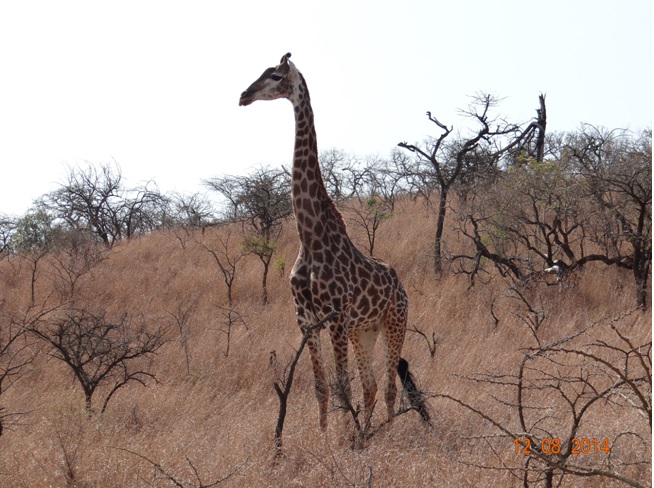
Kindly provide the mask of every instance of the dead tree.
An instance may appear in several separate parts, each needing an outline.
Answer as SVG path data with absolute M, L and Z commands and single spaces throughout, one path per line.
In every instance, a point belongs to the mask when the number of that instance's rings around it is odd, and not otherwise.
M 168 203 L 167 198 L 163 196 L 152 182 L 133 189 L 126 189 L 120 169 L 107 164 L 101 164 L 99 170 L 89 163 L 87 169 L 70 169 L 67 182 L 61 188 L 42 197 L 39 204 L 65 223 L 67 229 L 89 233 L 109 247 L 122 238 L 128 239 L 162 226 Z
M 406 174 L 395 157 L 390 160 L 371 158 L 359 167 L 350 169 L 350 174 L 357 176 L 352 196 L 349 200 L 342 202 L 349 211 L 349 220 L 364 231 L 367 241 L 368 253 L 373 256 L 379 228 L 393 214 L 397 197 L 401 194 L 408 191 L 406 183 Z
M 232 233 L 231 229 L 227 227 L 223 234 L 218 233 L 211 238 L 207 237 L 200 244 L 213 258 L 220 270 L 227 288 L 227 303 L 230 308 L 233 303 L 233 293 L 232 295 L 233 286 L 236 276 L 237 266 L 239 262 L 246 254 L 246 250 L 242 247 L 235 246 L 232 242 Z
M 545 122 L 545 114 L 544 95 L 539 100 L 538 119 L 522 129 L 517 125 L 492 119 L 489 112 L 498 101 L 490 95 L 484 94 L 475 97 L 475 103 L 465 114 L 478 123 L 479 127 L 472 136 L 451 142 L 448 138 L 452 133 L 453 127 L 448 127 L 433 116 L 431 112 L 427 112 L 428 120 L 442 132 L 439 136 L 421 146 L 402 142 L 397 145 L 415 154 L 421 163 L 428 164 L 433 172 L 439 193 L 436 228 L 434 242 L 434 273 L 440 273 L 442 266 L 442 239 L 447 208 L 449 192 L 462 176 L 475 177 L 487 171 L 495 171 L 499 162 L 505 154 L 527 145 L 534 133 L 539 132 L 538 141 L 544 140 Z
M 102 404 L 101 413 L 105 411 L 110 400 L 117 391 L 129 383 L 135 382 L 145 386 L 148 379 L 156 380 L 154 374 L 138 366 L 136 360 L 142 358 L 146 359 L 154 355 L 163 344 L 165 330 L 160 327 L 150 330 L 146 327 L 145 318 L 133 319 L 126 313 L 112 319 L 103 311 L 95 313 L 82 309 L 71 309 L 32 325 L 30 332 L 50 347 L 52 357 L 61 361 L 69 367 L 82 388 L 84 393 L 86 409 L 90 414 L 93 410 L 93 396 L 101 385 L 111 384 Z
M 211 189 L 221 194 L 226 199 L 225 216 L 227 220 L 240 223 L 249 230 L 242 246 L 245 250 L 257 256 L 263 265 L 262 286 L 262 300 L 265 305 L 268 301 L 267 278 L 271 261 L 276 247 L 276 242 L 281 232 L 283 222 L 292 215 L 292 205 L 290 195 L 290 179 L 284 169 L 259 168 L 253 174 L 246 176 L 227 176 L 206 180 L 205 184 Z
M 247 331 L 248 329 L 247 324 L 244 317 L 234 308 L 230 306 L 226 307 L 217 306 L 216 308 L 220 311 L 223 318 L 222 322 L 222 326 L 219 330 L 226 335 L 227 344 L 225 349 L 224 356 L 228 358 L 230 351 L 231 339 L 233 328 L 237 325 L 243 325 Z
M 191 356 L 189 343 L 190 327 L 191 318 L 197 310 L 199 301 L 203 294 L 201 291 L 187 301 L 178 303 L 176 307 L 173 311 L 166 311 L 179 331 L 180 337 L 180 344 L 184 352 L 187 375 L 190 375 L 190 364 Z
M 51 251 L 50 255 L 52 259 L 50 263 L 53 272 L 54 282 L 54 287 L 62 303 L 74 300 L 85 275 L 92 279 L 92 272 L 99 264 L 109 258 L 109 252 L 106 248 L 82 233 L 76 232 L 69 232 L 63 242 Z

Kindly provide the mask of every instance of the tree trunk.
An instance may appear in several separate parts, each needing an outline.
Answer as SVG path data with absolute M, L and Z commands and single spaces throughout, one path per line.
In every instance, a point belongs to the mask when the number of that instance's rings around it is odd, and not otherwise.
M 269 272 L 270 257 L 266 260 L 262 260 L 264 268 L 263 272 L 262 283 L 262 301 L 265 306 L 268 302 L 267 282 L 268 270 Z
M 647 211 L 647 205 L 641 204 L 640 209 L 636 237 L 633 239 L 632 244 L 634 250 L 633 261 L 633 271 L 636 287 L 637 306 L 644 310 L 647 306 L 647 287 L 651 258 L 651 240 L 643 236 L 647 233 L 651 235 L 651 230 L 646 231 Z
M 85 392 L 85 407 L 87 414 L 91 414 L 92 412 L 92 396 L 93 392 Z
M 637 306 L 645 310 L 647 306 L 647 288 L 649 268 L 647 260 L 642 255 L 641 251 L 636 251 L 634 257 L 634 264 L 633 271 L 636 287 L 636 292 Z
M 536 144 L 536 158 L 538 162 L 543 162 L 544 158 L 545 143 L 546 123 L 546 112 L 545 97 L 542 93 L 539 97 L 539 101 L 540 107 L 537 111 L 537 115 L 538 133 Z
M 442 253 L 441 244 L 444 227 L 444 223 L 446 214 L 447 196 L 448 190 L 446 187 L 442 187 L 440 191 L 439 204 L 436 229 L 434 243 L 434 272 L 438 275 L 442 269 Z

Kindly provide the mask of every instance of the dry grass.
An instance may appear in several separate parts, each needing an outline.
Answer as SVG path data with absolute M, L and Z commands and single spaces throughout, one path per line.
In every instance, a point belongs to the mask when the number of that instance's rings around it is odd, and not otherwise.
M 188 486 L 200 486 L 194 468 L 206 484 L 226 477 L 225 486 L 521 486 L 521 482 L 505 470 L 482 469 L 504 463 L 519 465 L 512 440 L 506 438 L 491 445 L 498 451 L 476 437 L 498 431 L 469 411 L 443 399 L 431 399 L 434 429 L 426 429 L 417 414 L 409 412 L 378 431 L 364 450 L 351 450 L 347 423 L 340 412 L 331 413 L 328 432 L 320 433 L 309 360 L 302 357 L 297 371 L 285 427 L 283 457 L 274 463 L 273 436 L 278 407 L 269 361 L 271 350 L 283 366 L 300 342 L 287 277 L 298 249 L 294 228 L 289 224 L 280 240 L 278 265 L 269 275 L 270 304 L 262 307 L 260 287 L 261 264 L 249 255 L 240 262 L 234 287 L 234 305 L 245 321 L 232 327 L 228 357 L 226 324 L 221 307 L 226 305 L 226 288 L 214 260 L 196 241 L 210 242 L 221 229 L 209 229 L 205 235 L 162 232 L 116 246 L 107 257 L 78 281 L 75 306 L 102 307 L 112 312 L 142 313 L 155 323 L 169 324 L 168 341 L 150 366 L 160 382 L 145 388 L 134 383 L 115 394 L 104 416 L 86 416 L 82 392 L 65 366 L 41 352 L 19 382 L 0 398 L 8 412 L 25 412 L 0 439 L 0 485 L 7 487 L 64 486 L 89 487 L 174 486 L 152 463 Z M 471 404 L 509 426 L 515 425 L 515 412 L 499 405 L 489 394 L 497 391 L 464 377 L 481 373 L 515 372 L 522 356 L 520 349 L 532 344 L 531 334 L 519 319 L 520 303 L 509 296 L 507 284 L 499 277 L 470 289 L 466 278 L 447 274 L 436 279 L 431 273 L 429 253 L 433 223 L 430 214 L 420 205 L 404 201 L 392 219 L 382 225 L 375 254 L 396 266 L 410 298 L 410 324 L 437 338 L 435 358 L 431 359 L 426 341 L 417 334 L 409 332 L 403 352 L 423 390 L 451 395 Z M 590 267 L 583 271 L 577 286 L 568 290 L 542 286 L 529 290 L 529 299 L 542 301 L 545 320 L 539 332 L 545 342 L 569 335 L 604 317 L 618 316 L 633 307 L 634 299 L 630 274 L 612 269 Z M 580 433 L 587 437 L 612 437 L 627 428 L 651 437 L 646 422 L 632 409 L 617 410 L 606 404 L 591 412 Z M 29 302 L 30 263 L 15 257 L 0 263 L 0 306 L 5 313 L 26 308 Z M 622 330 L 640 344 L 651 339 L 651 311 L 634 313 L 620 323 Z M 52 285 L 52 260 L 46 256 L 38 265 L 37 300 L 43 300 Z M 563 486 L 617 486 L 616 481 L 568 477 Z M 622 443 L 620 457 L 648 458 L 641 445 Z M 628 474 L 646 484 L 651 477 L 650 467 L 627 469 Z M 196 303 L 182 329 L 174 320 L 192 303 Z M 598 328 L 596 339 L 611 339 L 604 328 Z M 352 227 L 353 239 L 362 244 L 364 236 Z M 378 424 L 384 419 L 380 407 L 373 421 Z M 447 245 L 461 246 L 453 235 Z M 492 302 L 498 323 L 489 315 Z M 361 398 L 355 381 L 355 399 Z

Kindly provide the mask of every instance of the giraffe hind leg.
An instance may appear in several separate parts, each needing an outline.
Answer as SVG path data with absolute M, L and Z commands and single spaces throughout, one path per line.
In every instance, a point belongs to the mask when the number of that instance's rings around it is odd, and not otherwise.
M 385 399 L 389 422 L 395 415 L 395 401 L 397 396 L 396 375 L 404 340 L 407 320 L 406 307 L 400 303 L 386 315 L 383 328 L 383 334 L 386 357 L 386 383 Z
M 369 329 L 365 330 L 355 330 L 350 333 L 350 341 L 353 345 L 363 391 L 364 403 L 368 415 L 370 415 L 374 406 L 377 391 L 377 387 L 372 366 L 374 349 L 379 331 L 378 329 Z

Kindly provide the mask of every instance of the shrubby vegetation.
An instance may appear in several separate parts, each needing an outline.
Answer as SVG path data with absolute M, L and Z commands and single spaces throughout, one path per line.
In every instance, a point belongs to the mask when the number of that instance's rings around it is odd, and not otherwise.
M 651 129 L 638 134 L 583 125 L 577 132 L 545 135 L 545 104 L 541 96 L 537 119 L 525 128 L 493 118 L 494 98 L 481 95 L 466 113 L 479 126 L 468 136 L 458 135 L 429 112 L 428 119 L 442 133 L 419 144 L 399 143 L 408 153 L 397 150 L 388 158 L 362 158 L 332 149 L 321 154 L 325 185 L 337 203 L 348 211 L 350 225 L 363 229 L 367 237 L 366 249 L 372 256 L 379 227 L 393 214 L 396 199 L 403 195 L 435 207 L 433 270 L 439 274 L 447 263 L 452 270 L 469 275 L 471 285 L 484 269 L 483 262 L 490 261 L 504 274 L 511 274 L 516 280 L 526 280 L 557 262 L 570 273 L 592 261 L 633 271 L 636 303 L 646 307 L 651 258 L 651 193 L 652 183 Z M 283 223 L 292 215 L 288 170 L 261 167 L 247 176 L 221 176 L 205 180 L 207 188 L 225 203 L 215 210 L 206 195 L 162 195 L 153 182 L 125 189 L 120 168 L 104 164 L 89 167 L 69 170 L 66 184 L 36 200 L 34 207 L 20 218 L 0 218 L 0 234 L 3 254 L 44 251 L 65 243 L 74 234 L 107 246 L 164 228 L 204 227 L 222 222 L 242 222 L 244 229 L 243 246 L 260 258 L 263 266 L 263 294 L 266 301 L 266 279 Z M 442 247 L 443 233 L 455 231 L 468 240 L 468 252 L 456 254 Z M 455 211 L 459 220 L 454 229 L 444 229 L 447 211 Z M 451 193 L 458 199 L 452 204 Z

